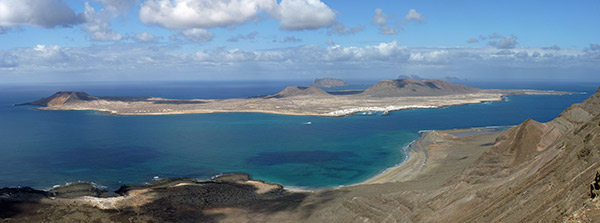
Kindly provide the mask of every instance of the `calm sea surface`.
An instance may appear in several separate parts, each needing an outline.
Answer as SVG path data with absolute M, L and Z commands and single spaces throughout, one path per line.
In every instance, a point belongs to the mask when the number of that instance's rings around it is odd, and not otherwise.
M 545 84 L 541 83 L 507 84 L 475 83 L 474 86 L 485 88 L 522 88 L 578 91 L 586 94 L 555 96 L 509 96 L 506 101 L 483 104 L 455 106 L 439 109 L 420 109 L 391 112 L 389 116 L 372 116 L 356 115 L 339 118 L 305 117 L 250 113 L 200 114 L 157 116 L 110 116 L 91 111 L 35 111 L 32 106 L 13 106 L 13 104 L 27 102 L 48 96 L 59 90 L 83 91 L 96 96 L 151 96 L 173 98 L 239 98 L 276 93 L 288 85 L 308 84 L 300 82 L 173 82 L 167 83 L 149 82 L 143 83 L 56 84 L 32 85 L 14 85 L 0 84 L 0 186 L 32 186 L 39 189 L 46 189 L 54 185 L 80 181 L 93 182 L 113 190 L 124 184 L 138 184 L 150 181 L 157 177 L 191 177 L 205 179 L 220 173 L 243 172 L 251 174 L 254 178 L 289 186 L 306 187 L 323 187 L 353 184 L 367 179 L 406 159 L 402 148 L 418 137 L 418 130 L 460 128 L 519 124 L 529 117 L 542 122 L 550 121 L 571 104 L 583 101 L 598 89 L 596 84 Z M 368 83 L 358 83 L 347 88 L 364 88 Z

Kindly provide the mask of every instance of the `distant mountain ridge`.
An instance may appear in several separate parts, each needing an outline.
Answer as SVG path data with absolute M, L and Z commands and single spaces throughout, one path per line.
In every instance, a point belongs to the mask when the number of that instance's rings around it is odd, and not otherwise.
M 342 87 L 347 85 L 348 84 L 344 81 L 340 79 L 334 78 L 321 78 L 323 79 L 316 78 L 313 82 L 313 86 L 326 88 L 335 87 Z
M 446 77 L 439 78 L 439 80 L 443 80 L 449 82 L 455 83 L 460 82 L 466 82 L 467 80 L 468 79 L 457 78 L 459 77 L 444 76 Z M 410 79 L 414 80 L 423 81 L 428 79 L 430 78 L 426 78 L 416 75 L 399 75 L 398 79 Z
M 398 80 L 384 80 L 379 82 L 365 90 L 363 94 L 372 96 L 385 97 L 414 96 L 437 96 L 459 94 L 463 94 L 476 93 L 481 91 L 481 89 L 469 87 L 465 85 L 454 84 L 446 81 L 433 79 L 420 81 L 412 79 L 400 79 Z

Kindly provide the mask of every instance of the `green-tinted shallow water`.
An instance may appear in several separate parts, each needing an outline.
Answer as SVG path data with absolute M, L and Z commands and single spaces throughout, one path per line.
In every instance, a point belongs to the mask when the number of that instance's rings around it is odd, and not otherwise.
M 507 101 L 473 105 L 456 106 L 440 109 L 423 109 L 392 112 L 387 116 L 364 116 L 358 115 L 339 118 L 308 117 L 250 113 L 202 114 L 159 116 L 110 116 L 88 111 L 35 111 L 29 106 L 15 107 L 11 104 L 29 101 L 50 95 L 55 91 L 65 89 L 64 85 L 48 86 L 2 86 L 0 93 L 0 186 L 31 186 L 42 189 L 67 182 L 90 181 L 115 189 L 122 184 L 137 184 L 149 181 L 156 177 L 185 177 L 208 178 L 220 173 L 237 172 L 250 173 L 254 178 L 289 186 L 308 187 L 322 187 L 352 184 L 367 179 L 405 160 L 403 148 L 418 136 L 417 131 L 425 129 L 444 129 L 517 124 L 530 117 L 540 121 L 549 121 L 571 104 L 581 102 L 596 90 L 594 85 L 572 85 L 555 90 L 587 91 L 588 95 L 540 96 L 510 96 Z M 244 97 L 272 93 L 282 88 L 285 83 L 251 84 L 195 83 L 175 87 L 171 84 L 106 87 L 102 86 L 66 86 L 73 90 L 84 90 L 94 95 L 163 96 L 173 98 L 210 98 L 222 91 L 221 97 Z

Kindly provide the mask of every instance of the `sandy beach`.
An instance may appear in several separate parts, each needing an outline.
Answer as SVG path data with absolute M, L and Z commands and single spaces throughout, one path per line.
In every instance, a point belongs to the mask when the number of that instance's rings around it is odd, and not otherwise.
M 383 172 L 361 183 L 365 185 L 396 182 L 421 181 L 425 178 L 436 179 L 436 185 L 447 179 L 442 176 L 451 176 L 463 169 L 472 162 L 491 146 L 490 142 L 492 142 L 506 127 L 484 127 L 482 128 L 444 130 L 435 130 L 421 131 L 419 138 L 409 144 L 407 149 L 408 155 L 407 160 L 396 166 L 389 168 Z

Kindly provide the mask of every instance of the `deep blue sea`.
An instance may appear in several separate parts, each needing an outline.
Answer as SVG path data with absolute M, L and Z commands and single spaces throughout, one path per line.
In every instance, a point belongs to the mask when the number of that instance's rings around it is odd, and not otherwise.
M 405 157 L 403 148 L 418 137 L 419 130 L 515 125 L 529 118 L 544 122 L 551 120 L 571 104 L 581 102 L 597 90 L 598 84 L 584 83 L 472 83 L 473 86 L 484 88 L 516 88 L 562 90 L 587 92 L 583 94 L 555 96 L 512 96 L 501 102 L 455 106 L 438 109 L 420 109 L 391 112 L 388 116 L 373 116 L 355 115 L 337 118 L 290 116 L 252 113 L 198 114 L 158 116 L 110 116 L 91 111 L 37 111 L 31 106 L 13 106 L 13 104 L 27 102 L 51 95 L 59 90 L 84 91 L 95 96 L 150 96 L 172 98 L 242 98 L 276 93 L 288 85 L 307 85 L 311 82 L 172 82 L 27 84 L 0 84 L 0 187 L 15 186 L 30 186 L 40 189 L 46 189 L 56 185 L 80 181 L 93 182 L 113 190 L 124 184 L 138 184 L 151 181 L 155 178 L 188 177 L 203 179 L 222 173 L 242 172 L 251 174 L 253 178 L 290 186 L 314 188 L 353 184 L 367 179 L 403 161 Z M 369 82 L 358 82 L 345 88 L 354 89 L 368 87 Z

